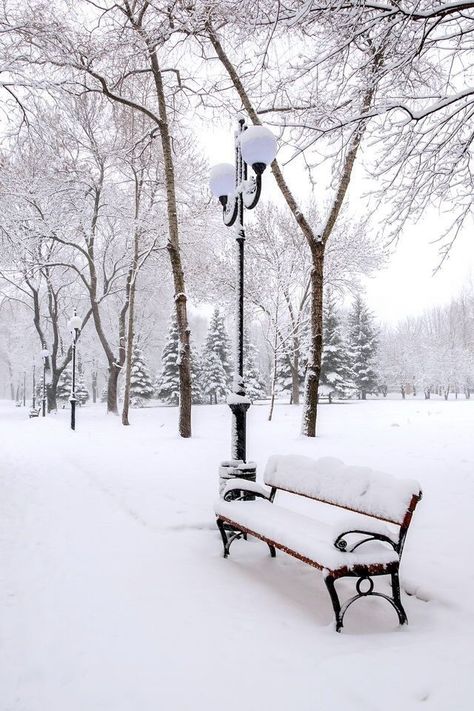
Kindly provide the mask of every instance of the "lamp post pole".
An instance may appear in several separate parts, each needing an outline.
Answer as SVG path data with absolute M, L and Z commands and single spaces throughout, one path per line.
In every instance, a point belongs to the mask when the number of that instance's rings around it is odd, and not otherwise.
M 236 355 L 234 368 L 233 393 L 228 403 L 232 413 L 232 434 L 231 455 L 232 459 L 246 462 L 246 415 L 251 403 L 246 396 L 244 376 L 244 277 L 245 273 L 244 268 L 245 242 L 243 190 L 238 188 L 242 186 L 247 177 L 247 165 L 243 162 L 239 140 L 241 133 L 246 129 L 244 119 L 239 118 L 238 129 L 236 133 L 235 146 L 236 174 L 236 194 L 237 222 L 236 237 L 238 257 L 238 264 L 236 284 Z M 261 179 L 259 185 L 258 193 L 260 193 Z
M 32 409 L 34 410 L 36 407 L 36 366 L 37 365 L 33 364 L 32 383 Z
M 46 415 L 46 374 L 47 360 L 49 356 L 49 352 L 47 349 L 45 344 L 43 344 L 43 349 L 41 353 L 43 360 L 43 372 L 42 395 L 42 416 L 45 417 Z
M 72 370 L 71 393 L 70 401 L 71 407 L 71 415 L 70 426 L 73 431 L 75 431 L 76 425 L 76 395 L 75 391 L 76 385 L 76 347 L 77 341 L 80 331 L 81 321 L 80 317 L 77 316 L 76 309 L 74 309 L 74 314 L 68 323 L 68 325 L 72 338 Z
M 244 376 L 244 263 L 245 241 L 244 216 L 245 209 L 254 209 L 260 200 L 262 175 L 267 165 L 271 163 L 276 153 L 276 139 L 269 130 L 261 126 L 253 126 L 248 128 L 243 117 L 239 115 L 237 129 L 235 135 L 235 164 L 219 164 L 212 169 L 210 180 L 211 191 L 219 200 L 222 206 L 224 224 L 230 228 L 235 224 L 237 249 L 236 302 L 236 352 L 233 385 L 233 391 L 228 398 L 228 404 L 232 413 L 232 433 L 231 456 L 234 464 L 246 463 L 246 415 L 251 403 L 246 394 Z M 248 179 L 248 165 L 252 167 L 255 175 Z
M 23 378 L 23 407 L 26 407 L 26 371 L 24 371 Z

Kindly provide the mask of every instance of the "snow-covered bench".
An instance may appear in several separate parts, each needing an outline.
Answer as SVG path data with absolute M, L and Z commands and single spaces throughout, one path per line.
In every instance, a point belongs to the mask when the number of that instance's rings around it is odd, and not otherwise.
M 412 480 L 399 480 L 389 475 L 363 467 L 347 466 L 340 460 L 330 457 L 315 460 L 300 456 L 274 456 L 269 459 L 264 476 L 265 486 L 242 479 L 234 479 L 226 485 L 222 498 L 215 504 L 215 512 L 224 547 L 224 557 L 228 557 L 230 546 L 234 540 L 252 535 L 268 544 L 272 558 L 279 549 L 322 571 L 335 613 L 337 632 L 342 628 L 344 615 L 350 605 L 356 600 L 369 595 L 381 597 L 389 601 L 397 612 L 400 624 L 408 622 L 400 597 L 399 566 L 407 532 L 416 506 L 422 495 L 419 484 Z M 272 503 L 278 490 L 315 500 L 332 506 L 331 515 L 344 509 L 343 518 L 331 524 Z M 342 577 L 355 577 L 355 594 L 341 605 L 334 583 Z M 392 595 L 375 591 L 373 576 L 390 575 Z

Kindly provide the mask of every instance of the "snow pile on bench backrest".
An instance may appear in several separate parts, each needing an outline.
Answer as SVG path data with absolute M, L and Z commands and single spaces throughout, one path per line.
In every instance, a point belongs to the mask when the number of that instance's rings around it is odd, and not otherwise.
M 331 457 L 326 457 L 314 460 L 303 455 L 270 456 L 266 467 L 264 479 L 267 485 L 344 507 L 362 513 L 396 523 L 401 525 L 413 495 L 420 494 L 420 485 L 414 480 L 399 480 L 385 473 L 378 472 L 366 467 L 345 465 L 341 460 Z

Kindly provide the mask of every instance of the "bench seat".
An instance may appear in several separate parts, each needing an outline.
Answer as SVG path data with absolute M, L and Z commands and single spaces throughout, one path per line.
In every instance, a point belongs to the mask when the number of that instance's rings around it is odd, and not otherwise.
M 380 541 L 373 541 L 352 553 L 339 550 L 333 545 L 339 530 L 333 526 L 261 499 L 253 501 L 231 501 L 219 500 L 214 507 L 216 515 L 230 525 L 235 524 L 240 530 L 244 529 L 252 535 L 270 542 L 276 547 L 320 569 L 325 569 L 335 574 L 352 570 L 358 567 L 383 566 L 400 562 L 397 552 Z

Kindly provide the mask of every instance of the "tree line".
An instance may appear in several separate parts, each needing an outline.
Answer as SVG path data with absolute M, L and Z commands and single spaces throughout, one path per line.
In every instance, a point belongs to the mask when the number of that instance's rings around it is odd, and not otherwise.
M 149 301 L 166 297 L 174 300 L 179 347 L 179 433 L 184 437 L 191 436 L 192 371 L 189 293 L 198 300 L 204 289 L 202 276 L 211 264 L 228 261 L 225 254 L 210 262 L 220 228 L 209 209 L 205 183 L 206 167 L 196 145 L 196 123 L 210 131 L 218 117 L 243 110 L 253 124 L 266 123 L 279 135 L 281 150 L 271 169 L 296 249 L 287 261 L 270 245 L 256 244 L 254 257 L 263 275 L 279 285 L 274 297 L 253 292 L 255 306 L 266 320 L 268 341 L 273 344 L 273 380 L 280 352 L 292 341 L 292 372 L 300 370 L 299 324 L 307 320 L 308 347 L 305 374 L 303 434 L 315 436 L 323 346 L 323 295 L 330 264 L 343 275 L 344 252 L 352 256 L 356 274 L 372 269 L 380 255 L 369 253 L 369 265 L 353 245 L 376 224 L 377 243 L 398 233 L 406 222 L 430 207 L 450 203 L 451 215 L 439 259 L 444 259 L 472 210 L 471 142 L 470 118 L 474 93 L 468 82 L 474 4 L 408 0 L 396 3 L 287 1 L 283 7 L 269 0 L 162 3 L 148 0 L 52 0 L 48 3 L 4 0 L 0 35 L 1 91 L 6 121 L 1 157 L 2 317 L 10 326 L 12 309 L 28 311 L 38 342 L 48 344 L 52 377 L 48 406 L 54 409 L 56 388 L 72 357 L 64 314 L 80 304 L 85 334 L 92 326 L 108 367 L 107 410 L 116 413 L 118 375 L 125 373 L 125 399 L 121 420 L 127 425 L 134 338 L 155 315 Z M 301 164 L 315 200 L 301 197 L 286 165 Z M 302 287 L 293 288 L 290 274 L 292 267 L 307 274 Z M 205 285 L 213 298 L 224 288 L 225 276 Z M 360 204 L 368 220 L 361 221 L 350 205 Z

